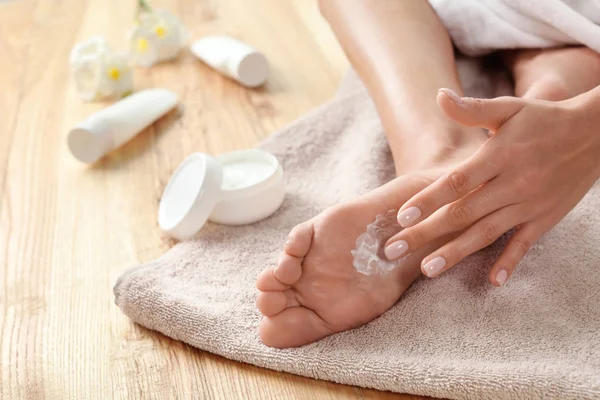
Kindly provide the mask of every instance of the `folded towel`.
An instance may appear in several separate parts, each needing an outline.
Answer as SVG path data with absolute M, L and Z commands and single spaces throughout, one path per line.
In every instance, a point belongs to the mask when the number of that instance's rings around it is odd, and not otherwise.
M 448 30 L 456 46 L 466 55 L 482 55 L 498 49 L 517 48 L 543 48 L 567 45 L 584 45 L 600 53 L 600 2 L 595 0 L 431 0 L 429 1 Z
M 280 350 L 269 348 L 260 343 L 257 331 L 260 316 L 255 307 L 255 279 L 262 268 L 273 264 L 290 229 L 330 206 L 377 187 L 394 177 L 392 161 L 378 116 L 361 82 L 352 74 L 331 101 L 281 131 L 259 146 L 277 155 L 287 173 L 288 193 L 281 210 L 267 220 L 248 226 L 232 227 L 207 224 L 194 240 L 178 244 L 158 260 L 127 270 L 114 287 L 117 305 L 135 322 L 196 347 L 234 360 L 314 378 L 396 392 L 460 399 L 543 398 L 578 399 L 600 397 L 600 251 L 600 188 L 597 184 L 572 213 L 534 246 L 507 285 L 498 289 L 487 282 L 487 273 L 506 238 L 472 256 L 439 278 L 418 280 L 386 314 L 362 327 L 330 336 L 318 342 L 299 348 Z M 488 81 L 470 79 L 486 92 L 493 88 Z M 471 76 L 478 68 L 466 68 Z

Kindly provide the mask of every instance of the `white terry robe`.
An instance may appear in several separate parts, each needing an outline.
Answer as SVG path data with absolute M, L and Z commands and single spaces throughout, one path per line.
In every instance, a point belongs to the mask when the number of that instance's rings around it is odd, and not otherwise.
M 600 53 L 600 0 L 428 0 L 448 30 L 453 42 L 463 54 L 471 56 L 483 55 L 499 49 L 524 48 L 545 48 L 569 45 L 584 45 Z

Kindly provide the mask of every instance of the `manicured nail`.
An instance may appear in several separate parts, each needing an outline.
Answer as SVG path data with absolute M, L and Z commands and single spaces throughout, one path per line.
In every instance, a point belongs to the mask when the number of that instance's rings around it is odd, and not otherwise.
M 508 274 L 506 270 L 505 269 L 501 269 L 497 274 L 496 277 L 496 281 L 499 286 L 503 286 L 507 280 L 508 276 Z
M 446 262 L 445 258 L 439 256 L 429 261 L 424 265 L 423 269 L 426 276 L 430 277 L 437 276 L 442 270 L 445 266 Z
M 417 207 L 412 206 L 408 208 L 400 213 L 398 215 L 397 219 L 399 224 L 404 228 L 409 226 L 421 216 L 421 210 Z
M 404 254 L 408 251 L 408 243 L 403 240 L 399 240 L 389 245 L 385 248 L 384 252 L 388 260 L 395 260 L 400 258 Z
M 460 105 L 464 105 L 464 103 L 461 97 L 454 91 L 450 89 L 446 88 L 439 89 L 446 94 L 451 100 Z

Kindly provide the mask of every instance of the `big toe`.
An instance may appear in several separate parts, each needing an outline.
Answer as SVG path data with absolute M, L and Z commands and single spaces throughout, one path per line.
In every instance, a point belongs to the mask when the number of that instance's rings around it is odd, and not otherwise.
M 262 291 L 284 291 L 294 284 L 300 279 L 302 272 L 302 264 L 303 258 L 308 252 L 311 246 L 313 231 L 313 223 L 309 221 L 302 224 L 298 225 L 292 229 L 284 246 L 284 250 L 278 258 L 277 265 L 273 268 L 269 267 L 262 271 L 258 277 L 256 283 L 256 287 Z
M 261 322 L 259 328 L 259 332 L 261 340 L 264 344 L 271 347 L 280 348 L 298 347 L 306 344 L 314 342 L 334 333 L 315 312 L 302 306 L 291 307 L 276 315 L 271 317 L 264 317 Z
M 303 258 L 308 252 L 310 248 L 314 230 L 313 221 L 308 221 L 294 227 L 290 232 L 288 236 L 288 239 L 284 245 L 284 251 L 290 255 L 299 258 Z

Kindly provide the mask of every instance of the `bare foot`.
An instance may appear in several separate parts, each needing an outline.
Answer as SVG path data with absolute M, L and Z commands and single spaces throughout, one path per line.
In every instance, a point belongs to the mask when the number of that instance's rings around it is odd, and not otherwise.
M 412 255 L 409 261 L 385 275 L 363 275 L 354 268 L 351 252 L 355 247 L 356 239 L 376 217 L 398 207 L 440 175 L 440 171 L 432 170 L 424 173 L 404 175 L 355 200 L 332 207 L 314 218 L 297 226 L 292 230 L 275 267 L 265 269 L 260 275 L 256 284 L 260 292 L 257 299 L 257 305 L 264 317 L 260 325 L 260 339 L 268 346 L 282 348 L 299 346 L 313 342 L 331 334 L 360 326 L 378 317 L 395 304 L 405 290 L 421 275 L 420 262 L 425 256 L 442 244 L 434 243 Z

